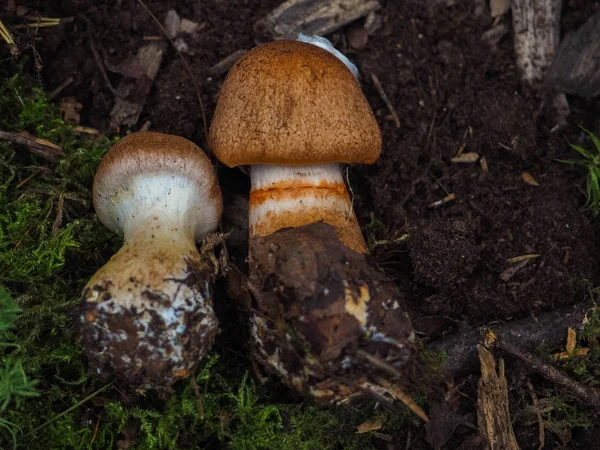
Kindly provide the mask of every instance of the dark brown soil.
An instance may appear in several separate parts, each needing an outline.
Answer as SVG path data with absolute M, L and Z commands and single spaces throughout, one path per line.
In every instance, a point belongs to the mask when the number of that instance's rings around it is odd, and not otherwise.
M 415 324 L 430 338 L 453 329 L 462 321 L 472 325 L 520 317 L 580 301 L 584 294 L 582 279 L 600 285 L 596 261 L 599 247 L 589 215 L 581 211 L 585 203 L 583 174 L 556 160 L 574 156 L 567 144 L 582 138 L 576 123 L 598 132 L 598 104 L 570 97 L 572 113 L 567 127 L 551 132 L 554 122 L 548 94 L 524 86 L 515 67 L 512 37 L 509 33 L 492 49 L 480 37 L 493 24 L 487 13 L 477 18 L 474 1 L 460 0 L 448 8 L 443 1 L 383 1 L 383 25 L 359 52 L 348 47 L 347 29 L 329 37 L 356 62 L 363 76 L 363 88 L 382 128 L 384 147 L 382 156 L 375 165 L 349 168 L 357 215 L 365 230 L 374 230 L 371 216 L 381 221 L 386 232 L 373 232 L 379 240 L 408 232 L 406 244 L 377 247 L 373 255 L 408 295 Z M 90 50 L 90 31 L 101 58 L 110 68 L 132 57 L 147 38 L 162 34 L 136 0 L 56 0 L 42 7 L 50 16 L 74 16 L 73 22 L 58 30 L 44 32 L 44 38 L 37 46 L 44 63 L 43 78 L 50 91 L 71 76 L 75 79 L 60 96 L 75 96 L 83 105 L 81 123 L 104 130 L 114 99 Z M 202 2 L 191 0 L 147 0 L 147 4 L 162 22 L 168 9 L 175 8 L 181 17 L 205 24 L 196 39 L 186 39 L 192 53 L 185 56 L 197 80 L 210 121 L 223 75 L 209 76 L 209 68 L 234 51 L 254 47 L 253 23 L 281 0 L 218 0 Z M 177 53 L 169 49 L 138 125 L 150 120 L 152 130 L 182 135 L 201 144 L 205 142 L 199 105 L 191 82 Z M 248 195 L 248 179 L 241 170 L 220 170 L 224 198 L 235 200 L 236 214 L 243 214 L 243 196 Z M 583 23 L 600 5 L 592 0 L 565 0 L 562 20 L 563 34 Z M 379 78 L 401 121 L 398 129 L 387 109 L 371 82 L 371 72 Z M 489 170 L 484 172 L 480 163 L 456 164 L 450 161 L 460 151 L 475 152 L 486 159 Z M 234 259 L 243 262 L 247 245 L 241 232 L 231 246 Z M 447 448 L 476 448 L 472 432 L 456 439 Z M 577 448 L 584 448 L 597 432 L 582 433 Z M 518 432 L 535 443 L 537 430 L 534 426 Z M 453 193 L 456 199 L 436 208 L 429 205 Z M 526 184 L 521 175 L 527 170 L 540 185 Z M 109 71 L 110 82 L 115 86 L 122 76 Z M 538 255 L 523 262 L 509 261 L 522 255 Z M 88 31 L 83 14 L 92 24 Z

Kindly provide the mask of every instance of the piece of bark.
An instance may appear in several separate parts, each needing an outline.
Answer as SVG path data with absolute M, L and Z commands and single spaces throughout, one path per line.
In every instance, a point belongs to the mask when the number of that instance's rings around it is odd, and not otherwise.
M 594 14 L 579 28 L 565 37 L 560 45 L 555 59 L 546 76 L 545 84 L 555 90 L 590 98 L 600 94 L 600 10 Z
M 24 131 L 20 133 L 0 131 L 0 140 L 7 140 L 16 144 L 23 145 L 27 147 L 29 151 L 49 161 L 54 162 L 65 156 L 65 154 L 61 147 L 46 140 L 37 138 Z
M 150 91 L 161 64 L 166 48 L 166 44 L 159 42 L 153 42 L 140 48 L 136 56 L 133 61 L 127 63 L 127 67 L 135 67 L 136 70 L 122 80 L 116 90 L 118 95 L 114 105 L 110 113 L 111 124 L 111 128 L 115 129 L 122 125 L 134 126 L 137 122 L 146 102 L 147 97 Z
M 499 338 L 511 343 L 517 343 L 521 349 L 528 351 L 534 351 L 539 345 L 544 344 L 549 347 L 557 347 L 565 338 L 567 329 L 572 328 L 577 331 L 583 329 L 583 322 L 586 311 L 590 308 L 586 303 L 559 309 L 554 311 L 527 318 L 490 327 Z M 477 346 L 481 341 L 481 331 L 477 329 L 465 328 L 457 333 L 434 342 L 426 346 L 429 350 L 445 354 L 445 359 L 441 368 L 447 375 L 458 378 L 473 372 L 478 368 L 478 357 Z
M 560 33 L 560 20 L 562 0 L 512 0 L 511 4 L 512 10 L 512 18 L 514 33 L 514 42 L 517 66 L 521 72 L 524 81 L 533 84 L 542 80 L 546 71 L 552 63 L 559 45 Z
M 344 26 L 382 7 L 377 0 L 288 0 L 273 10 L 264 18 L 256 22 L 255 29 L 267 33 L 274 39 L 295 39 L 300 33 L 324 36 L 333 32 Z
M 211 75 L 220 75 L 230 70 L 233 65 L 248 51 L 244 49 L 240 49 L 226 57 L 214 65 L 208 70 Z
M 497 374 L 495 361 L 490 351 L 480 344 L 478 348 L 481 367 L 481 377 L 478 384 L 478 393 L 477 412 L 479 431 L 480 436 L 488 441 L 490 450 L 520 450 L 512 426 L 509 408 L 507 382 L 505 376 L 503 359 L 499 361 Z

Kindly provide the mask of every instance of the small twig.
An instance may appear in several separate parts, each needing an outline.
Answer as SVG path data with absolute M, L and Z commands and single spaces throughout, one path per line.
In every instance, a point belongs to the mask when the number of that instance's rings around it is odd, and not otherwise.
M 376 356 L 369 353 L 359 348 L 356 352 L 357 356 L 369 362 L 375 366 L 387 372 L 394 377 L 399 379 L 403 377 L 401 374 L 395 367 L 388 363 L 382 360 Z
M 530 381 L 527 381 L 527 387 L 529 392 L 532 399 L 532 403 L 535 409 L 536 414 L 538 423 L 539 435 L 539 440 L 540 444 L 537 450 L 542 450 L 545 445 L 545 431 L 544 422 L 540 411 L 538 407 L 538 401 L 536 393 Z
M 190 380 L 196 396 L 196 402 L 200 420 L 204 420 L 204 407 L 203 402 L 202 395 L 196 382 L 194 377 L 191 377 Z
M 197 96 L 201 111 L 206 144 L 206 148 L 212 153 L 212 151 L 209 146 L 208 139 L 208 125 L 205 111 L 200 91 L 196 80 L 187 61 L 177 47 L 174 42 L 169 36 L 164 27 L 148 7 L 142 0 L 137 0 L 140 5 L 144 8 L 161 30 L 176 51 L 184 66 L 186 71 L 192 82 Z
M 65 81 L 52 91 L 48 96 L 48 100 L 52 100 L 56 97 L 68 86 L 75 80 L 72 76 Z
M 397 128 L 401 126 L 399 118 L 393 106 L 384 90 L 382 85 L 380 81 L 374 73 L 371 73 L 371 77 L 374 85 L 386 106 L 392 116 Z
M 48 170 L 42 167 L 36 170 L 30 175 L 18 184 L 16 187 L 18 189 L 25 185 L 26 184 L 41 173 Z
M 58 198 L 57 211 L 55 220 L 52 229 L 53 234 L 55 234 L 59 231 L 62 226 L 64 211 L 64 194 L 60 193 Z
M 429 422 L 429 418 L 425 412 L 416 403 L 412 398 L 401 390 L 398 386 L 394 385 L 384 378 L 380 377 L 375 377 L 374 380 L 383 387 L 394 397 L 399 400 L 425 422 Z
M 539 358 L 530 353 L 519 348 L 503 339 L 496 339 L 493 344 L 497 348 L 519 359 L 529 371 L 539 374 L 548 380 L 565 388 L 573 395 L 584 404 L 600 407 L 600 391 L 593 387 L 584 385 L 568 377 L 565 373 L 554 367 L 544 362 Z
M 61 147 L 46 140 L 37 138 L 26 133 L 20 133 L 0 131 L 0 140 L 7 140 L 16 144 L 25 145 L 33 153 L 43 158 L 52 162 L 55 162 L 65 155 Z
M 101 416 L 98 416 L 98 419 L 95 428 L 94 434 L 91 440 L 90 445 L 91 446 L 95 440 L 97 436 L 99 429 L 100 422 Z
M 51 419 L 45 422 L 33 430 L 21 437 L 23 439 L 33 435 L 42 429 L 51 424 L 55 422 L 67 414 L 76 409 L 102 392 L 111 386 L 116 382 L 111 380 L 111 382 L 100 388 L 89 395 L 69 408 L 60 413 Z
M 95 43 L 93 36 L 93 28 L 91 23 L 89 19 L 83 14 L 78 14 L 86 23 L 87 33 L 91 51 L 94 57 L 95 61 L 106 84 L 109 89 L 116 98 L 120 97 L 119 95 L 112 85 L 109 79 L 103 64 L 96 48 Z

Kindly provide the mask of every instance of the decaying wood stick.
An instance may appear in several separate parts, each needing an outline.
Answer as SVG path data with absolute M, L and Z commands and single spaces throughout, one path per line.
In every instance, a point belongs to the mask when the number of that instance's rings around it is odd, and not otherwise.
M 517 65 L 525 81 L 532 84 L 542 80 L 547 69 L 552 63 L 559 45 L 560 33 L 560 17 L 562 5 L 562 0 L 512 0 L 512 18 L 514 33 L 514 42 Z
M 510 354 L 520 360 L 528 371 L 536 373 L 542 376 L 548 380 L 564 388 L 584 404 L 600 407 L 600 390 L 593 387 L 584 385 L 568 377 L 565 373 L 553 366 L 544 362 L 533 354 L 525 351 L 518 345 L 501 338 L 499 338 L 492 344 L 498 349 Z
M 140 48 L 132 65 L 139 73 L 137 78 L 126 76 L 120 83 L 117 89 L 117 97 L 114 105 L 110 113 L 111 123 L 111 128 L 116 128 L 122 125 L 132 126 L 136 124 L 143 109 L 148 95 L 155 78 L 158 72 L 166 47 L 163 43 L 157 42 L 153 42 Z
M 600 94 L 600 10 L 593 15 L 577 30 L 568 34 L 561 43 L 554 61 L 547 74 L 545 83 L 556 90 L 591 98 Z
M 494 358 L 490 351 L 481 344 L 478 348 L 481 367 L 481 375 L 478 385 L 478 392 L 477 413 L 479 433 L 482 438 L 486 439 L 491 450 L 520 450 L 513 431 L 509 408 L 507 381 L 505 377 L 504 361 L 500 360 L 497 374 Z
M 312 34 L 323 36 L 333 32 L 349 23 L 354 21 L 382 7 L 377 0 L 288 0 L 270 12 L 267 16 L 256 23 L 255 28 L 266 32 L 274 39 L 286 38 L 295 39 L 299 33 Z
M 54 162 L 65 156 L 65 154 L 61 147 L 46 140 L 37 138 L 25 132 L 20 133 L 0 131 L 0 140 L 7 140 L 17 144 L 24 145 L 33 153 L 49 161 Z
M 516 343 L 523 351 L 534 351 L 539 345 L 544 344 L 550 347 L 557 347 L 565 338 L 568 327 L 577 330 L 582 329 L 585 313 L 590 309 L 588 304 L 579 304 L 524 319 L 506 323 L 491 327 L 497 336 L 510 343 Z M 460 377 L 476 371 L 479 366 L 477 346 L 481 341 L 481 330 L 469 328 L 450 336 L 434 342 L 426 346 L 429 350 L 445 353 L 446 357 L 442 365 L 442 370 L 451 377 Z

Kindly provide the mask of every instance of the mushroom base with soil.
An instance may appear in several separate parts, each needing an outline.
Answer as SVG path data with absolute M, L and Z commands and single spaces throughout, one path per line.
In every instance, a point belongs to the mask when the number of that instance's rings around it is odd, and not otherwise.
M 166 391 L 177 380 L 188 377 L 196 365 L 210 350 L 219 328 L 212 304 L 214 275 L 217 269 L 209 248 L 199 253 L 192 238 L 173 239 L 172 233 L 166 238 L 155 230 L 151 236 L 146 233 L 131 237 L 111 260 L 95 274 L 84 290 L 78 316 L 78 329 L 90 366 L 99 376 L 114 375 L 131 387 L 142 390 L 151 389 Z M 163 272 L 169 276 L 159 276 Z
M 332 226 L 321 222 L 295 228 L 285 229 L 265 237 L 256 236 L 250 239 L 250 267 L 249 288 L 252 297 L 251 332 L 254 347 L 253 357 L 271 372 L 277 374 L 287 385 L 304 394 L 313 396 L 320 404 L 345 403 L 356 397 L 373 396 L 379 398 L 387 394 L 394 398 L 394 384 L 413 378 L 417 351 L 414 333 L 397 288 L 382 275 L 368 265 L 365 256 L 351 250 L 341 243 Z

